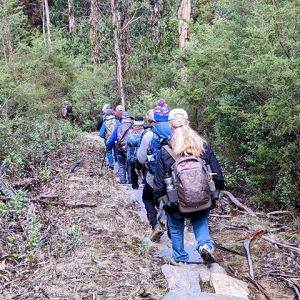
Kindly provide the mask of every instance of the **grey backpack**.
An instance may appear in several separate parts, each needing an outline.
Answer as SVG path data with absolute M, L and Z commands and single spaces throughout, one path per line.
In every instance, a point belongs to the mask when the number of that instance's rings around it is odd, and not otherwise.
M 192 156 L 188 156 L 176 157 L 172 150 L 169 146 L 164 146 L 168 153 L 172 156 L 175 161 L 173 166 L 173 170 L 175 174 L 177 191 L 178 195 L 178 207 L 180 212 L 184 213 L 188 213 L 200 211 L 207 209 L 212 205 L 211 194 L 209 186 L 209 179 L 206 168 L 205 162 L 200 158 Z

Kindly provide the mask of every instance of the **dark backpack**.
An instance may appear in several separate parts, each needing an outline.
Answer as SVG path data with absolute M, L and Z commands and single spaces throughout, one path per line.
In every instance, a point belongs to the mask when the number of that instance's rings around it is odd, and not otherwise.
M 211 193 L 209 185 L 209 179 L 206 167 L 206 163 L 202 159 L 197 157 L 191 156 L 176 157 L 172 150 L 168 145 L 164 147 L 167 151 L 173 158 L 175 162 L 172 168 L 175 175 L 176 185 L 178 197 L 178 208 L 181 213 L 188 213 L 200 211 L 210 208 L 212 204 Z
M 154 175 L 156 173 L 157 165 L 157 161 L 159 152 L 163 146 L 168 144 L 168 140 L 170 139 L 171 135 L 171 130 L 167 122 L 161 122 L 163 123 L 159 123 L 152 128 L 153 136 L 152 140 L 151 141 L 150 147 L 147 154 L 150 158 L 148 163 L 148 167 L 150 174 Z
M 144 130 L 144 128 L 139 126 L 138 127 L 130 129 L 130 130 L 127 136 L 127 158 L 129 162 L 133 161 L 137 156 L 137 151 L 140 146 L 142 137 Z
M 121 153 L 123 154 L 126 153 L 127 147 L 127 142 L 126 144 L 128 134 L 131 128 L 132 128 L 132 124 L 130 123 L 121 123 L 118 128 L 117 137 L 116 149 Z

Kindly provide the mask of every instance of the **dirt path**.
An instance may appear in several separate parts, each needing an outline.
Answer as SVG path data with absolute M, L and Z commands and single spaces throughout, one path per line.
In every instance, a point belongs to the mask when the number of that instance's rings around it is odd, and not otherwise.
M 175 268 L 161 267 L 161 260 L 157 258 L 157 250 L 149 240 L 150 232 L 140 198 L 140 191 L 127 190 L 117 184 L 113 173 L 107 170 L 99 177 L 100 161 L 103 151 L 99 137 L 95 134 L 84 134 L 77 142 L 69 146 L 57 157 L 53 157 L 53 178 L 41 187 L 28 195 L 34 200 L 41 193 L 47 196 L 56 195 L 55 199 L 49 198 L 49 204 L 35 204 L 50 227 L 43 230 L 46 234 L 41 245 L 37 249 L 32 257 L 27 257 L 15 263 L 9 274 L 5 267 L 5 260 L 0 261 L 0 282 L 6 282 L 0 289 L 0 299 L 50 299 L 54 300 L 93 299 L 162 299 L 169 296 L 173 299 L 172 293 L 168 293 L 168 285 L 177 286 L 178 282 L 172 281 Z M 272 275 L 270 271 L 292 274 L 299 279 L 299 265 L 297 257 L 289 252 L 281 250 L 261 240 L 254 243 L 251 248 L 257 281 L 265 287 L 272 299 L 294 299 L 294 291 L 288 288 L 285 282 Z M 246 236 L 245 231 L 232 227 L 232 225 L 247 226 L 253 229 L 275 230 L 283 228 L 276 237 L 286 239 L 295 244 L 299 244 L 299 231 L 292 228 L 285 227 L 282 219 L 277 222 L 271 222 L 261 218 L 242 215 L 233 207 L 226 213 L 231 215 L 230 219 L 225 218 L 211 217 L 210 222 L 213 239 L 229 248 L 243 252 L 243 241 Z M 221 266 L 233 277 L 245 280 L 249 276 L 247 262 L 245 258 L 217 250 L 216 255 Z M 200 275 L 202 299 L 212 299 L 214 291 L 209 283 L 210 277 L 203 267 Z M 166 238 L 158 247 L 162 256 L 171 254 L 170 244 Z M 252 299 L 267 299 L 250 284 Z M 81 158 L 83 162 L 76 168 L 74 174 L 67 174 L 71 164 Z M 65 206 L 77 204 L 94 206 L 70 209 Z M 168 272 L 172 273 L 167 281 L 162 272 L 168 277 Z
M 97 206 L 93 208 L 83 208 L 69 209 L 62 206 L 50 208 L 46 213 L 51 220 L 51 229 L 47 243 L 36 252 L 35 261 L 29 262 L 27 267 L 23 269 L 24 273 L 16 276 L 14 281 L 7 284 L 0 299 L 51 299 L 55 300 L 72 299 L 161 299 L 166 291 L 166 281 L 161 273 L 159 264 L 154 257 L 150 242 L 148 238 L 148 230 L 135 212 L 136 208 L 130 198 L 126 196 L 116 183 L 114 174 L 106 172 L 102 177 L 98 177 L 101 141 L 96 135 L 88 134 L 81 138 L 75 152 L 83 161 L 73 174 L 67 174 L 69 162 L 61 163 L 55 180 L 43 188 L 45 193 L 58 194 L 61 200 L 68 204 L 85 203 Z

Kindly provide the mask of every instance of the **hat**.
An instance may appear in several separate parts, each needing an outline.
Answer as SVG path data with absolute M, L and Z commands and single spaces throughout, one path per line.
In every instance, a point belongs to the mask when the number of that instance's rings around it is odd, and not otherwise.
M 124 119 L 131 119 L 132 118 L 130 113 L 125 111 L 125 113 L 124 111 L 121 118 Z
M 165 100 L 164 99 L 160 99 L 157 101 L 157 105 L 154 110 L 154 120 L 157 122 L 167 122 L 168 120 L 168 116 L 170 111 L 170 107 L 167 105 Z
M 118 105 L 115 110 L 117 111 L 121 111 L 124 112 L 125 110 L 124 106 L 122 105 Z
M 112 109 L 107 109 L 105 115 L 105 120 L 110 120 L 114 118 L 115 118 L 115 117 L 114 113 Z
M 112 108 L 110 104 L 104 104 L 102 110 L 103 113 L 107 112 L 105 111 Z
M 178 118 L 182 118 L 188 120 L 188 115 L 186 111 L 186 110 L 179 108 L 177 109 L 172 109 L 169 114 L 168 120 L 170 121 L 175 119 Z
M 143 126 L 144 124 L 144 117 L 141 115 L 136 115 L 134 119 L 134 125 L 139 126 Z

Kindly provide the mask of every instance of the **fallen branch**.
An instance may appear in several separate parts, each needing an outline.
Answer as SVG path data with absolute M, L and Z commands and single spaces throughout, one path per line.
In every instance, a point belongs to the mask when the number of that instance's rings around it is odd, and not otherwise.
M 222 215 L 214 214 L 210 214 L 211 217 L 222 218 L 229 219 L 233 217 L 230 215 Z
M 263 293 L 268 300 L 272 300 L 272 299 L 265 288 L 258 282 L 255 280 L 249 277 L 246 277 L 246 279 L 252 283 L 259 291 Z
M 279 247 L 287 249 L 293 251 L 291 252 L 295 252 L 300 255 L 300 248 L 293 246 L 291 246 L 281 242 L 278 242 L 265 235 L 263 235 L 262 238 L 263 239 L 266 241 L 267 241 L 278 246 Z
M 297 296 L 297 299 L 300 299 L 300 292 L 298 284 L 296 286 L 293 281 L 282 277 L 279 277 L 279 278 L 287 283 L 290 288 L 294 290 Z
M 8 198 L 9 198 L 9 200 L 13 198 L 15 195 L 15 194 L 12 190 L 8 188 L 4 181 L 1 178 L 0 180 L 0 192 Z
M 250 250 L 250 246 L 252 239 L 247 239 L 244 243 L 244 247 L 246 251 L 247 259 L 249 268 L 249 272 L 252 280 L 253 279 L 254 281 L 254 272 L 252 260 Z
M 1 177 L 4 176 L 9 167 L 9 163 L 6 161 L 5 161 L 1 164 L 0 169 L 0 175 Z
M 20 188 L 26 189 L 30 186 L 34 184 L 38 181 L 36 178 L 28 178 L 20 181 L 14 182 L 13 182 L 12 186 L 15 188 L 19 189 Z
M 78 167 L 82 162 L 82 160 L 77 160 L 76 162 L 71 165 L 68 171 L 68 173 L 73 173 L 77 166 Z
M 227 196 L 230 200 L 232 202 L 238 207 L 245 211 L 249 214 L 253 216 L 256 216 L 253 210 L 249 208 L 245 205 L 240 202 L 237 198 L 232 195 L 233 194 L 227 191 L 223 191 L 220 193 L 222 193 Z
M 74 204 L 69 204 L 69 203 L 53 201 L 53 202 L 45 200 L 41 198 L 36 199 L 32 200 L 34 202 L 46 205 L 60 206 L 68 208 L 92 208 L 97 207 L 97 204 L 78 203 Z M 52 194 L 52 198 L 50 194 L 47 199 L 55 199 L 54 198 Z M 58 197 L 57 195 L 56 197 Z

